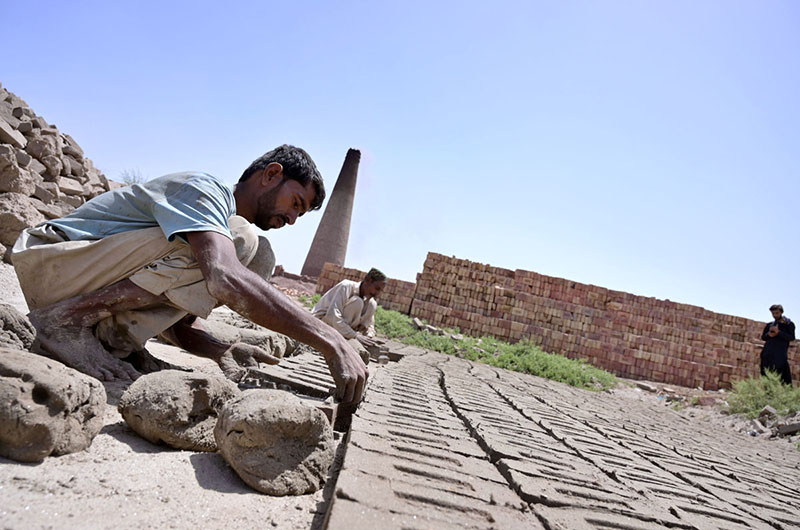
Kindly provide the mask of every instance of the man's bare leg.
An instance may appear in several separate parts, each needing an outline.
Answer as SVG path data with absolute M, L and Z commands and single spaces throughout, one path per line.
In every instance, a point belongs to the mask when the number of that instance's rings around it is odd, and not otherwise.
M 263 349 L 252 345 L 239 342 L 231 344 L 218 340 L 202 328 L 197 318 L 193 315 L 189 315 L 164 332 L 161 336 L 175 345 L 183 348 L 193 354 L 212 359 L 219 364 L 225 376 L 229 379 L 238 382 L 245 376 L 247 367 L 257 367 L 259 362 L 270 364 L 278 364 L 280 359 L 271 355 Z
M 132 366 L 117 359 L 106 350 L 92 332 L 92 327 L 101 320 L 119 312 L 147 308 L 167 302 L 164 296 L 150 293 L 126 279 L 99 290 L 84 294 L 32 311 L 28 316 L 37 331 L 37 337 L 43 349 L 65 364 L 84 373 L 102 380 L 109 381 L 116 378 L 133 380 L 140 375 Z

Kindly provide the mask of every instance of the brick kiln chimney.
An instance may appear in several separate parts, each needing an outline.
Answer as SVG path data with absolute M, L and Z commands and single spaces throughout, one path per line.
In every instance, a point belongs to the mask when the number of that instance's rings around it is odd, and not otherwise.
M 307 276 L 318 277 L 325 263 L 328 262 L 344 266 L 347 248 L 352 210 L 354 199 L 360 155 L 360 151 L 356 149 L 349 149 L 334 188 L 319 225 L 302 269 L 301 274 Z

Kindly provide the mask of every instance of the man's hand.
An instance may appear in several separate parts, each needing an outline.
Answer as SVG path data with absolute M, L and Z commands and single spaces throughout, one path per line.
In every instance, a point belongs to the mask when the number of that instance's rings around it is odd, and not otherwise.
M 336 396 L 344 406 L 358 404 L 362 398 L 369 374 L 368 369 L 358 354 L 343 338 L 333 354 L 325 358 L 332 376 L 336 384 Z
M 274 365 L 279 363 L 280 359 L 269 354 L 264 350 L 258 347 L 239 342 L 234 344 L 223 353 L 218 362 L 225 376 L 229 379 L 238 383 L 243 379 L 247 372 L 248 367 L 258 368 L 258 362 Z
M 773 337 L 777 336 L 779 333 L 779 327 L 775 325 L 774 325 L 770 327 L 768 332 L 768 336 Z
M 368 348 L 378 346 L 379 344 L 375 339 L 361 334 L 357 334 L 356 338 L 362 345 Z

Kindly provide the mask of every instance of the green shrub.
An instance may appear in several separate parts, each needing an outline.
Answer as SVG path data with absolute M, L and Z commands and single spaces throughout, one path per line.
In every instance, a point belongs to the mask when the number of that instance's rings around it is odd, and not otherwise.
M 298 298 L 301 303 L 309 309 L 313 308 L 316 303 L 320 300 L 321 296 L 320 294 L 315 294 L 311 296 L 305 295 L 300 295 Z
M 779 375 L 768 370 L 765 376 L 758 378 L 751 378 L 734 383 L 732 391 L 728 400 L 730 413 L 742 414 L 749 418 L 756 418 L 765 405 L 773 407 L 781 415 L 792 414 L 800 409 L 800 388 L 782 384 Z
M 617 383 L 614 375 L 591 365 L 582 360 L 575 360 L 559 355 L 547 353 L 530 341 L 524 341 L 512 344 L 490 337 L 475 338 L 466 336 L 458 340 L 450 337 L 458 331 L 443 329 L 444 335 L 437 335 L 417 329 L 414 325 L 411 318 L 398 312 L 383 309 L 379 307 L 376 316 L 376 330 L 389 338 L 408 344 L 450 355 L 455 355 L 473 361 L 481 362 L 497 367 L 530 374 L 566 383 L 577 387 L 598 390 L 610 388 Z

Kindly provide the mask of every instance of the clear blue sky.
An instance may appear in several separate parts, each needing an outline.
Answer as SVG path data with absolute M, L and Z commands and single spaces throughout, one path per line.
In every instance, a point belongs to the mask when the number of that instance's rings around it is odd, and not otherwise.
M 788 316 L 800 319 L 800 252 L 797 241 L 800 214 L 800 3 L 789 1 L 394 2 L 80 2 L 4 0 L 0 19 L 1 83 L 78 141 L 88 156 L 112 179 L 125 170 L 139 170 L 146 178 L 188 169 L 208 171 L 233 184 L 250 161 L 279 143 L 294 143 L 312 153 L 331 190 L 347 148 L 356 146 L 363 152 L 346 265 L 364 269 L 376 265 L 395 278 L 413 280 L 429 251 L 707 307 L 712 310 L 766 320 L 770 303 L 784 303 Z M 291 227 L 269 232 L 279 263 L 298 273 L 321 215 L 315 211 Z

